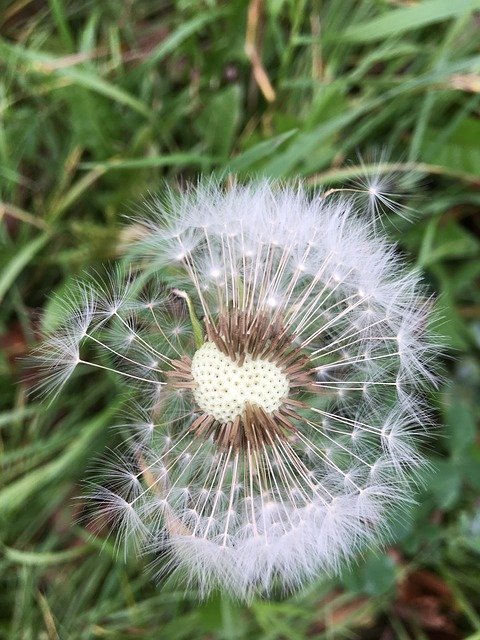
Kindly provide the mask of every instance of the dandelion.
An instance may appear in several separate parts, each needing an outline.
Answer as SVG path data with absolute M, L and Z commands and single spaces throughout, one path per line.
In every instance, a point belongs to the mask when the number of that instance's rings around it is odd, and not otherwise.
M 393 510 L 413 500 L 412 480 L 424 461 L 416 446 L 429 420 L 421 400 L 423 387 L 435 381 L 431 365 L 435 347 L 426 330 L 430 310 L 419 289 L 418 276 L 404 269 L 393 246 L 380 234 L 375 220 L 358 210 L 358 201 L 341 193 L 308 195 L 303 188 L 264 181 L 244 186 L 235 184 L 224 190 L 214 181 L 201 182 L 180 195 L 172 191 L 149 204 L 148 215 L 135 222 L 140 240 L 134 247 L 133 267 L 82 285 L 80 303 L 71 320 L 42 346 L 38 356 L 45 369 L 44 387 L 58 389 L 78 365 L 118 372 L 126 381 L 132 405 L 126 455 L 116 453 L 110 466 L 102 469 L 103 487 L 95 483 L 91 496 L 99 509 L 99 518 L 110 521 L 124 538 L 150 553 L 159 576 L 172 569 L 204 597 L 217 588 L 243 600 L 277 589 L 292 590 L 322 574 L 335 574 L 364 548 L 382 542 L 388 534 Z

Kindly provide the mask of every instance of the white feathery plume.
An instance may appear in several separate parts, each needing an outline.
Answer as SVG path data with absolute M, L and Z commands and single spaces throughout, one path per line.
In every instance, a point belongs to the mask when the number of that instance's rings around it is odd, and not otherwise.
M 379 149 L 375 148 L 368 151 L 364 157 L 358 152 L 358 169 L 354 178 L 351 191 L 353 193 L 358 206 L 363 206 L 376 220 L 381 221 L 382 215 L 391 214 L 408 220 L 415 216 L 415 210 L 407 206 L 402 201 L 408 193 L 411 197 L 421 189 L 422 177 L 417 167 L 413 167 L 412 163 L 401 161 L 393 162 L 388 147 Z
M 154 570 L 161 576 L 172 568 L 204 596 L 218 588 L 244 600 L 278 587 L 293 590 L 322 573 L 333 574 L 367 545 L 382 543 L 389 529 L 389 510 L 412 501 L 414 472 L 425 462 L 417 447 L 430 420 L 421 400 L 423 387 L 435 381 L 431 363 L 437 346 L 427 332 L 431 304 L 422 297 L 417 274 L 407 271 L 373 219 L 358 209 L 356 198 L 338 192 L 308 195 L 303 188 L 264 181 L 224 189 L 212 179 L 180 193 L 169 191 L 149 203 L 147 215 L 139 221 L 142 239 L 134 248 L 137 270 L 118 271 L 84 286 L 83 307 L 75 309 L 70 320 L 41 346 L 36 358 L 44 365 L 43 389 L 58 389 L 78 365 L 116 371 L 125 379 L 133 398 L 128 454 L 102 470 L 105 486 L 95 488 L 91 497 L 124 538 L 155 555 Z

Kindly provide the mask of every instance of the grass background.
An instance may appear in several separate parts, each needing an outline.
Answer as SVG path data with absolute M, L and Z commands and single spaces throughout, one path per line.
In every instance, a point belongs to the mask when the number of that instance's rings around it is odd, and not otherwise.
M 375 639 L 480 639 L 480 448 L 477 428 L 480 390 L 480 52 L 480 0 L 228 0 L 125 0 L 17 0 L 0 5 L 0 441 L 3 466 L 0 494 L 0 637 L 10 640 L 115 638 L 236 639 L 370 638 Z M 392 218 L 386 226 L 412 264 L 420 267 L 443 312 L 442 330 L 448 344 L 447 381 L 433 401 L 443 428 L 429 453 L 433 468 L 416 506 L 397 532 L 398 544 L 381 555 L 367 555 L 338 581 L 321 580 L 300 594 L 242 606 L 218 597 L 199 605 L 194 593 L 183 594 L 168 582 L 156 588 L 138 560 L 117 558 L 110 543 L 91 539 L 83 526 L 73 524 L 78 506 L 74 499 L 91 460 L 116 440 L 110 427 L 122 400 L 109 376 L 80 376 L 51 407 L 29 400 L 18 362 L 38 336 L 40 310 L 47 326 L 56 305 L 50 297 L 86 268 L 100 265 L 121 253 L 121 218 L 149 191 L 161 189 L 162 180 L 181 184 L 201 172 L 222 171 L 283 177 L 303 176 L 311 185 L 334 186 L 351 174 L 356 154 L 386 147 L 401 169 L 423 176 L 411 203 L 419 213 L 411 224 Z

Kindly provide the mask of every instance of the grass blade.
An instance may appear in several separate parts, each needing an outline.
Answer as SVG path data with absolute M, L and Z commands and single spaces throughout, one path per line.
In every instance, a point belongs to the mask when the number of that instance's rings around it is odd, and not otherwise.
M 414 29 L 418 29 L 480 9 L 480 0 L 457 0 L 453 2 L 449 0 L 427 0 L 410 7 L 389 11 L 377 18 L 350 27 L 343 33 L 341 37 L 353 42 L 364 43 L 382 39 L 392 36 L 398 36 L 403 33 Z

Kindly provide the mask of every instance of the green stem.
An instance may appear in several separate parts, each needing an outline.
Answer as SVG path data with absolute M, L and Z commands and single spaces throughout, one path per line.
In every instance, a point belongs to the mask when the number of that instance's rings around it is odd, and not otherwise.
M 191 300 L 187 293 L 182 290 L 176 289 L 172 292 L 176 295 L 184 299 L 186 302 L 193 331 L 195 343 L 196 348 L 199 349 L 203 345 L 204 341 L 203 337 L 204 333 L 200 322 L 197 317 Z

